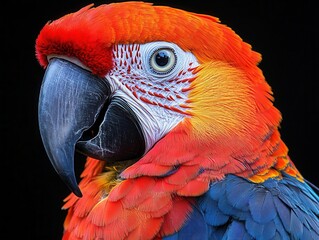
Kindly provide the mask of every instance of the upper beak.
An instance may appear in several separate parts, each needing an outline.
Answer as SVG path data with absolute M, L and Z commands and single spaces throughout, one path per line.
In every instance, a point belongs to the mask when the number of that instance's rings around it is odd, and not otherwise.
M 74 154 L 76 149 L 81 152 L 89 156 L 102 160 L 116 161 L 133 159 L 139 157 L 144 153 L 145 147 L 144 138 L 137 117 L 124 100 L 118 97 L 112 97 L 110 86 L 106 79 L 93 75 L 88 71 L 66 60 L 57 58 L 52 58 L 47 67 L 40 92 L 38 110 L 39 126 L 40 132 L 45 149 L 50 160 L 55 169 L 65 183 L 80 198 L 82 194 L 77 184 L 74 169 Z

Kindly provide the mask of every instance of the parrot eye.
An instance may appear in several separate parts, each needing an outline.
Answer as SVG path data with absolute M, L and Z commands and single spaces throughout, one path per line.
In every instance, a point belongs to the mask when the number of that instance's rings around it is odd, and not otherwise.
M 159 82 L 163 83 L 163 82 L 178 78 L 181 73 L 186 69 L 193 63 L 197 63 L 197 59 L 191 52 L 187 52 L 182 49 L 177 45 L 173 43 L 169 42 L 161 41 L 155 41 L 139 45 L 139 50 L 138 57 L 142 58 L 140 61 L 142 65 L 141 67 L 143 71 L 139 71 L 146 78 L 154 83 Z
M 176 56 L 175 51 L 169 48 L 160 48 L 162 49 L 158 49 L 152 53 L 150 60 L 150 65 L 153 71 L 158 74 L 166 74 L 168 73 L 175 67 L 176 63 Z

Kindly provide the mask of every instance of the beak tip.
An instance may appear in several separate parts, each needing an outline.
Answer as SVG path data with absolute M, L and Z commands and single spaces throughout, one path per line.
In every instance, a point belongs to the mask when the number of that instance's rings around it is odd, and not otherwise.
M 59 174 L 64 183 L 68 186 L 68 187 L 77 197 L 81 198 L 83 196 L 81 191 L 77 183 L 74 173 L 73 172 L 70 174 Z
M 77 187 L 77 188 L 72 190 L 72 191 L 77 197 L 81 198 L 83 195 L 80 189 Z

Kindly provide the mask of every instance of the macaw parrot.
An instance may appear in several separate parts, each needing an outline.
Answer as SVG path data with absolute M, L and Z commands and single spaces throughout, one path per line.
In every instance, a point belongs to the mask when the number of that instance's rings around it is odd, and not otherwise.
M 71 193 L 64 199 L 62 208 L 67 212 L 63 227 L 63 240 L 90 239 L 118 240 L 127 239 L 159 240 L 196 239 L 228 240 L 249 239 L 267 240 L 274 239 L 319 240 L 319 205 L 318 188 L 305 179 L 289 157 L 288 150 L 280 135 L 281 113 L 274 105 L 273 93 L 260 68 L 261 54 L 256 51 L 229 27 L 223 24 L 217 17 L 195 13 L 167 6 L 157 6 L 151 3 L 130 1 L 97 5 L 91 4 L 45 24 L 38 34 L 35 43 L 36 57 L 44 72 L 39 98 L 38 112 L 39 128 L 45 150 L 56 172 L 69 188 Z M 75 153 L 80 153 L 86 157 L 85 167 L 78 180 L 74 170 Z

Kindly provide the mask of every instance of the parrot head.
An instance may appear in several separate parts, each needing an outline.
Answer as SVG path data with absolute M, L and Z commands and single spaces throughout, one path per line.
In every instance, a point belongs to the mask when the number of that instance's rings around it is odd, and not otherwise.
M 175 180 L 182 179 L 186 183 L 178 190 L 181 195 L 189 193 L 188 189 L 193 188 L 193 195 L 200 194 L 206 191 L 210 181 L 222 179 L 227 173 L 252 178 L 258 175 L 269 174 L 269 169 L 279 167 L 283 170 L 287 165 L 287 149 L 278 132 L 281 116 L 280 112 L 274 107 L 271 89 L 258 66 L 261 57 L 229 27 L 223 24 L 215 17 L 193 13 L 178 9 L 141 2 L 123 2 L 100 5 L 96 7 L 92 4 L 48 23 L 42 28 L 36 40 L 36 56 L 45 73 L 40 91 L 38 112 L 40 132 L 46 152 L 53 166 L 69 188 L 78 196 L 83 196 L 76 180 L 74 169 L 74 152 L 79 152 L 93 159 L 105 162 L 109 166 L 120 163 L 124 166 L 119 175 L 123 179 L 132 179 L 144 176 L 160 178 L 175 176 Z

